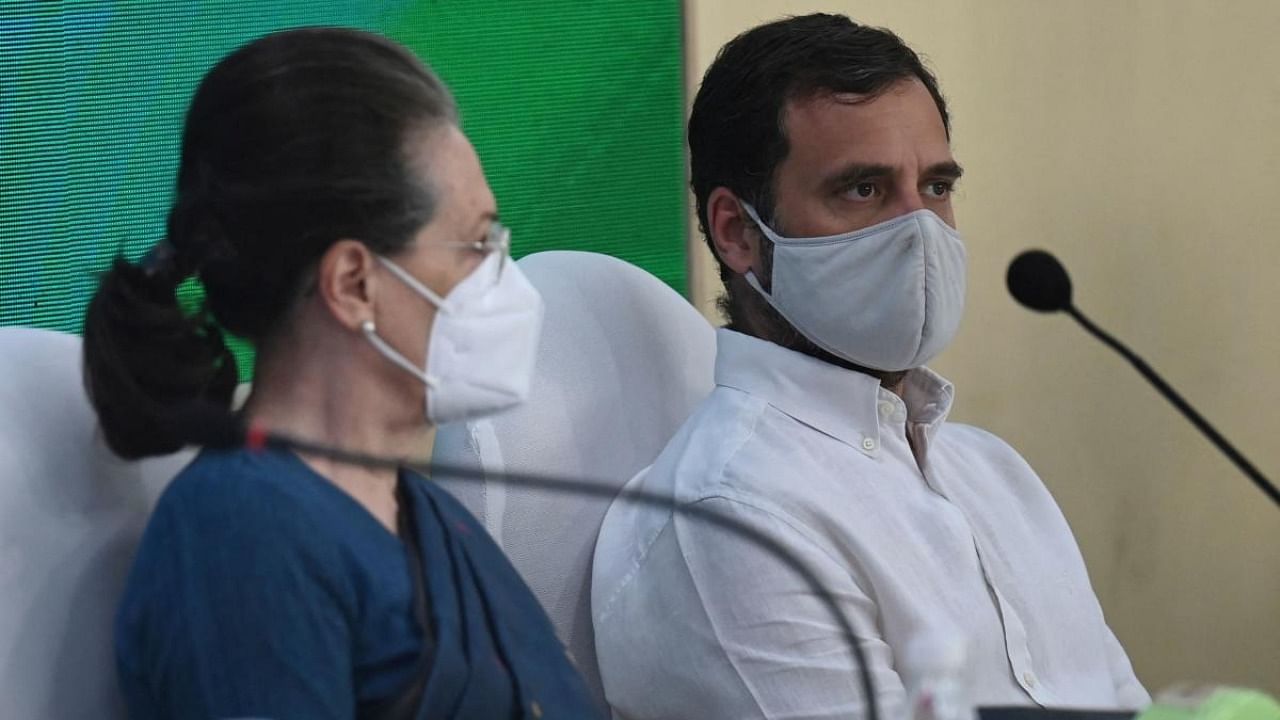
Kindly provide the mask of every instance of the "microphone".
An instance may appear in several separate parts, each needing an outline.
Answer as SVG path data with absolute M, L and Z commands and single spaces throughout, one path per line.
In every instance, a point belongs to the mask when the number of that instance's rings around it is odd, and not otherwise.
M 283 450 L 312 455 L 347 464 L 384 469 L 408 469 L 427 477 L 449 477 L 472 481 L 494 481 L 513 486 L 611 499 L 619 499 L 665 510 L 716 526 L 768 553 L 796 572 L 829 611 L 850 647 L 857 669 L 859 689 L 865 699 L 867 720 L 881 720 L 874 683 L 861 641 L 848 617 L 842 613 L 836 600 L 805 561 L 775 539 L 762 534 L 741 520 L 697 505 L 678 505 L 672 497 L 652 492 L 625 488 L 618 490 L 604 482 L 540 474 L 515 472 L 493 473 L 482 469 L 364 453 L 293 437 L 247 424 L 241 416 L 207 401 L 194 401 L 168 411 L 171 427 L 190 444 L 214 450 Z
M 1065 269 L 1054 256 L 1044 250 L 1030 250 L 1022 253 L 1012 261 L 1008 270 L 1007 279 L 1008 288 L 1016 300 L 1025 307 L 1040 312 L 1055 312 L 1072 308 L 1072 286 Z
M 1047 313 L 1064 311 L 1077 321 L 1085 330 L 1121 355 L 1231 461 L 1247 477 L 1278 506 L 1280 506 L 1280 490 L 1272 483 L 1175 390 L 1140 357 L 1112 336 L 1101 329 L 1074 306 L 1072 299 L 1072 285 L 1066 270 L 1053 255 L 1043 250 L 1028 250 L 1017 256 L 1009 266 L 1006 279 L 1008 289 L 1017 302 L 1032 310 Z

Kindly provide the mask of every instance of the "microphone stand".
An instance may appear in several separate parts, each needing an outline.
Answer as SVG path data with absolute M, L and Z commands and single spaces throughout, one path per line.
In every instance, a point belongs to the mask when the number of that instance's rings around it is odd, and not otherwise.
M 1196 410 L 1140 357 L 1119 341 L 1096 325 L 1072 304 L 1068 303 L 1063 309 L 1088 332 L 1121 355 L 1197 428 L 1265 494 L 1280 507 L 1280 491 Z

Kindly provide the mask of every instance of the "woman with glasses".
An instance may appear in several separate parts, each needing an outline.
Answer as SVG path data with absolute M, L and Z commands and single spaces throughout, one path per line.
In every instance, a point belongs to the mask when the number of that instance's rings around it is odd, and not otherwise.
M 123 458 L 170 454 L 191 441 L 189 424 L 174 420 L 199 407 L 230 408 L 239 375 L 222 331 L 248 339 L 256 350 L 252 392 L 240 412 L 251 426 L 329 446 L 381 456 L 420 456 L 427 426 L 490 413 L 519 402 L 527 392 L 542 312 L 541 298 L 507 257 L 509 240 L 473 148 L 460 130 L 448 89 L 408 51 L 376 35 L 339 29 L 308 29 L 273 34 L 231 53 L 203 78 L 188 111 L 166 237 L 137 265 L 118 259 L 104 277 L 86 315 L 85 379 L 108 445 Z M 132 718 L 249 717 L 301 719 L 597 717 L 586 690 L 537 602 L 481 526 L 452 498 L 420 476 L 281 450 L 205 450 L 175 478 L 158 503 L 143 538 L 117 615 L 116 650 L 120 680 Z M 203 285 L 204 305 L 191 313 L 178 302 L 177 287 L 191 277 Z

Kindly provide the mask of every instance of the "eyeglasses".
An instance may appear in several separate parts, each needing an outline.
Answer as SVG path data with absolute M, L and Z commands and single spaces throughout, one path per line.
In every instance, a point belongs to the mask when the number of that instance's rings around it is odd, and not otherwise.
M 459 241 L 439 243 L 444 246 L 465 248 L 481 253 L 486 257 L 495 252 L 501 253 L 499 258 L 497 271 L 494 278 L 495 283 L 501 278 L 503 270 L 510 257 L 511 230 L 494 218 L 491 222 L 484 239 L 475 241 Z

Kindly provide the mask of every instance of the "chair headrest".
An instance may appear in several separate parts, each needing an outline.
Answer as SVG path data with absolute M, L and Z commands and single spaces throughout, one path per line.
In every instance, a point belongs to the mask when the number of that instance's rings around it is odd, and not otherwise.
M 113 615 L 137 542 L 150 511 L 167 480 L 190 458 L 186 454 L 139 463 L 122 461 L 111 454 L 102 441 L 81 381 L 80 338 L 71 335 L 23 328 L 0 328 L 0 511 L 0 717 L 124 717 L 116 688 L 112 634 Z
M 509 470 L 593 480 L 616 489 L 650 463 L 713 385 L 715 331 L 684 298 L 650 274 L 618 259 L 593 253 L 560 251 L 530 255 L 518 263 L 545 300 L 546 314 L 531 394 L 526 403 L 498 416 L 439 428 L 432 458 L 441 463 L 466 465 L 493 473 Z M 609 503 L 602 499 L 437 477 L 485 524 L 540 600 L 601 703 L 604 697 L 597 670 L 590 610 L 590 567 L 595 541 Z

